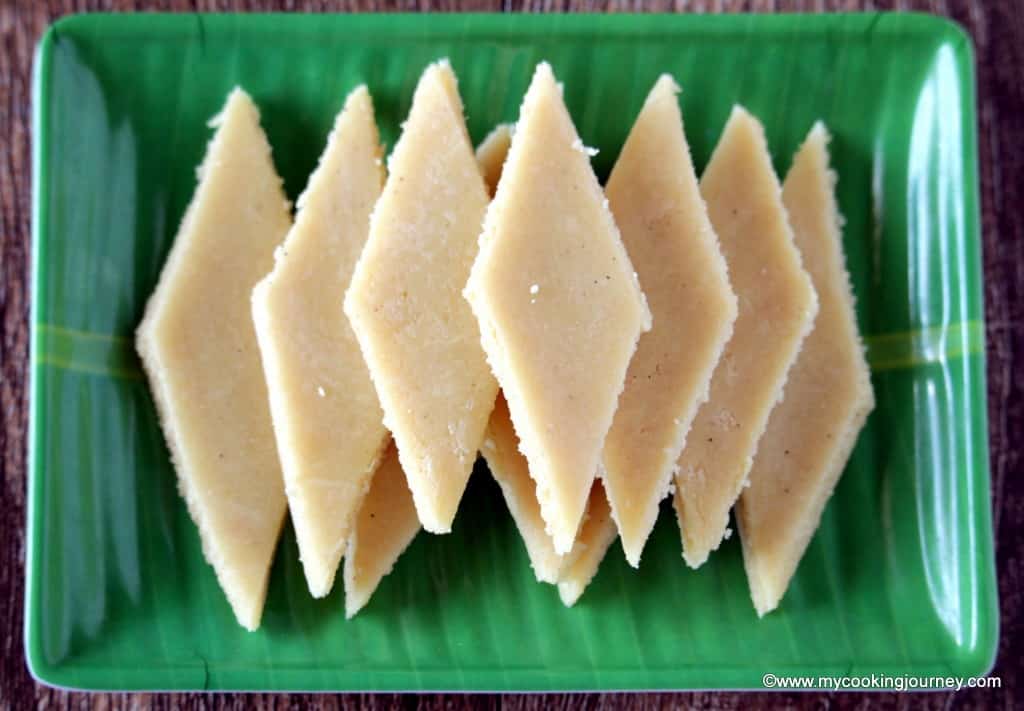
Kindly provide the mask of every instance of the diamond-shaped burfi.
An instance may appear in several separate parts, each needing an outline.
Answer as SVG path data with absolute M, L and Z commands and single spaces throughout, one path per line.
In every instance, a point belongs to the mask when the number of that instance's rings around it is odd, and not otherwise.
M 259 112 L 245 91 L 234 89 L 220 115 L 210 123 L 217 128 L 199 172 L 199 181 L 137 335 L 137 346 L 149 380 L 178 476 L 179 488 L 198 527 L 205 556 L 211 564 L 240 624 L 251 631 L 259 626 L 266 593 L 269 570 L 286 509 L 285 493 L 250 307 L 252 288 L 273 267 L 273 253 L 291 226 L 290 207 L 272 163 L 270 146 L 259 124 Z
M 700 189 L 728 266 L 731 285 L 738 296 L 739 308 L 733 332 L 712 377 L 709 400 L 698 410 L 679 461 L 675 502 L 682 534 L 684 559 L 693 567 L 699 566 L 728 534 L 729 512 L 744 487 L 758 443 L 772 409 L 782 396 L 786 377 L 813 322 L 818 307 L 817 298 L 794 241 L 761 124 L 745 110 L 735 106 L 701 180 Z
M 590 164 L 588 151 L 579 139 L 549 64 L 539 64 L 524 100 L 497 191 L 487 213 L 479 254 L 465 292 L 478 319 L 488 360 L 500 382 L 536 486 L 542 513 L 557 552 L 568 553 L 575 539 L 630 360 L 640 333 L 650 328 L 650 314 L 632 266 Z
M 627 139 L 606 186 L 610 206 L 649 303 L 653 319 L 653 329 L 640 338 L 603 452 L 604 484 L 628 562 L 637 567 L 645 543 L 656 522 L 660 501 L 669 494 L 673 472 L 698 407 L 707 399 L 710 379 L 736 319 L 736 298 L 729 285 L 726 266 L 701 196 L 683 129 L 677 98 L 678 88 L 671 76 L 663 75 L 653 87 Z
M 538 581 L 557 584 L 562 602 L 571 607 L 588 586 L 616 535 L 617 530 L 600 480 L 595 480 L 577 537 L 569 553 L 563 555 L 556 552 L 540 510 L 535 483 L 530 475 L 528 462 L 520 451 L 507 403 L 500 391 L 487 427 L 481 452 L 501 489 L 506 503 L 526 547 L 529 559 Z M 476 154 L 489 191 L 493 195 L 500 178 L 511 139 L 511 125 L 503 124 L 496 127 L 478 146 Z
M 493 477 L 500 486 L 506 504 L 525 545 L 531 565 L 539 582 L 556 583 L 567 557 L 556 552 L 541 514 L 536 492 L 536 486 L 530 475 L 528 462 L 519 450 L 519 443 L 505 399 L 500 391 L 488 423 L 481 452 Z M 489 193 L 493 195 L 499 181 L 511 138 L 511 125 L 501 123 L 487 135 L 477 148 L 476 156 Z
M 314 597 L 323 597 L 331 590 L 351 525 L 387 438 L 378 399 L 351 326 L 340 307 L 357 260 L 368 237 L 369 216 L 380 193 L 384 175 L 371 97 L 364 86 L 350 94 L 335 124 L 319 164 L 299 202 L 295 224 L 276 256 L 274 269 L 253 291 L 253 315 L 269 392 L 271 410 L 291 514 L 307 584 Z
M 478 250 L 477 239 L 489 198 L 468 137 L 454 74 L 446 61 L 428 66 L 419 82 L 403 132 L 389 161 L 389 176 L 371 219 L 369 239 L 357 265 L 345 301 L 345 310 L 355 331 L 395 442 L 424 529 L 437 534 L 449 531 L 476 457 L 498 388 L 480 345 L 479 327 L 461 293 Z
M 766 431 L 759 445 L 750 474 L 750 483 L 737 504 L 737 516 L 748 579 L 755 608 L 760 616 L 776 607 L 796 569 L 874 403 L 869 371 L 857 328 L 853 297 L 845 267 L 840 230 L 841 220 L 833 193 L 835 177 L 829 168 L 828 133 L 821 123 L 816 124 L 796 156 L 784 183 L 782 195 L 805 266 L 812 278 L 820 303 L 820 311 L 786 383 L 784 400 L 772 411 Z

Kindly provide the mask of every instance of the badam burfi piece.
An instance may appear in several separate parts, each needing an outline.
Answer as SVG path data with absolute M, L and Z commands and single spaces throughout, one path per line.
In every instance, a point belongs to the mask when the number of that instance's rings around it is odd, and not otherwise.
M 489 193 L 493 196 L 502 173 L 502 169 L 511 143 L 512 129 L 512 124 L 499 124 L 483 139 L 476 149 L 476 158 Z
M 259 626 L 266 593 L 269 570 L 286 510 L 285 493 L 250 307 L 252 287 L 273 267 L 273 253 L 290 228 L 290 206 L 272 162 L 271 149 L 259 122 L 259 112 L 245 91 L 233 89 L 222 112 L 209 124 L 217 129 L 198 172 L 198 184 L 137 334 L 137 347 L 147 374 L 178 477 L 180 491 L 199 530 L 204 554 L 212 566 L 240 625 L 252 631 Z
M 829 169 L 828 131 L 818 122 L 798 152 L 783 185 L 782 195 L 804 265 L 810 274 L 820 302 L 820 311 L 787 380 L 784 400 L 773 410 L 750 471 L 750 486 L 742 493 L 736 512 L 751 595 L 759 616 L 777 607 L 816 528 L 874 402 L 870 376 L 857 326 L 854 304 L 841 241 L 841 221 L 834 195 L 835 174 Z
M 364 86 L 352 91 L 337 119 L 319 163 L 298 203 L 295 224 L 277 253 L 273 270 L 252 292 L 252 310 L 269 392 L 271 411 L 291 515 L 307 583 L 313 597 L 323 597 L 330 591 L 348 536 L 349 528 L 366 490 L 387 436 L 380 405 L 357 342 L 341 306 L 352 272 L 368 236 L 369 218 L 383 183 L 380 143 L 370 95 Z
M 557 553 L 568 553 L 576 536 L 630 359 L 640 333 L 650 328 L 650 314 L 632 266 L 590 164 L 590 155 L 578 136 L 549 64 L 539 64 L 524 100 L 497 191 L 487 213 L 478 256 L 465 292 L 479 321 L 484 349 L 506 397 L 519 442 L 537 486 L 537 498 Z
M 581 596 L 596 574 L 600 564 L 618 533 L 612 514 L 607 495 L 600 479 L 596 479 L 593 484 L 584 519 L 572 551 L 568 556 L 560 575 L 558 586 L 559 595 L 564 605 L 571 607 Z
M 493 477 L 499 485 L 513 520 L 525 544 L 530 563 L 538 581 L 555 584 L 566 557 L 556 552 L 541 515 L 535 484 L 529 473 L 528 463 L 519 449 L 519 443 L 504 396 L 499 392 L 487 426 L 481 452 Z M 511 138 L 510 125 L 500 123 L 477 147 L 476 154 L 489 194 L 493 195 L 499 181 Z
M 378 467 L 372 477 L 368 491 L 361 504 L 348 543 L 343 570 L 346 617 L 351 618 L 365 606 L 383 578 L 390 573 L 399 557 L 406 550 L 421 528 L 416 509 L 394 445 L 390 445 L 386 449 Z
M 728 534 L 729 512 L 744 487 L 758 443 L 773 407 L 781 398 L 786 377 L 813 322 L 819 304 L 809 276 L 802 267 L 760 122 L 741 107 L 734 108 L 699 185 L 729 270 L 730 282 L 738 297 L 739 308 L 732 335 L 713 374 L 708 401 L 698 410 L 679 461 L 675 501 L 683 542 L 683 555 L 689 566 L 698 567 Z
M 489 198 L 467 133 L 455 77 L 447 61 L 430 64 L 419 81 L 405 127 L 389 161 L 389 176 L 371 219 L 369 239 L 357 265 L 345 301 L 345 310 L 355 331 L 395 442 L 424 529 L 434 533 L 449 532 L 479 448 L 498 387 L 483 353 L 478 324 L 461 294 L 478 249 L 478 236 Z
M 603 481 L 628 563 L 636 567 L 657 518 L 660 501 L 669 494 L 677 461 L 697 409 L 707 398 L 712 372 L 732 331 L 737 308 L 718 241 L 710 223 L 691 160 L 677 99 L 678 87 L 671 77 L 663 74 L 652 89 L 624 145 L 605 188 L 610 207 L 647 298 L 654 324 L 651 330 L 640 337 L 603 451 Z
M 518 530 L 525 544 L 531 565 L 539 582 L 557 583 L 566 557 L 556 553 L 551 537 L 547 534 L 536 493 L 536 484 L 530 475 L 528 462 L 519 450 L 519 441 L 515 433 L 507 405 L 500 392 L 488 424 L 481 452 L 492 475 L 501 488 L 503 496 Z

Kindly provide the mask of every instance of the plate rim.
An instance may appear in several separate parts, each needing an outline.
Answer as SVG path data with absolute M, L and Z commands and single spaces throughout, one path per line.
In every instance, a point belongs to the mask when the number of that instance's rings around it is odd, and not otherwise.
M 29 316 L 28 405 L 26 477 L 27 481 L 25 545 L 24 648 L 28 671 L 37 682 L 61 690 L 94 691 L 165 691 L 206 690 L 251 692 L 270 691 L 407 691 L 473 693 L 479 692 L 664 691 L 700 691 L 696 688 L 656 684 L 611 686 L 601 683 L 585 688 L 557 684 L 559 672 L 547 670 L 548 687 L 513 686 L 509 673 L 499 668 L 476 672 L 478 678 L 489 674 L 506 683 L 488 687 L 471 683 L 462 688 L 451 688 L 451 684 L 430 684 L 431 677 L 452 679 L 450 671 L 419 670 L 420 684 L 306 689 L 279 683 L 258 688 L 223 686 L 201 688 L 163 684 L 170 669 L 148 669 L 133 676 L 149 680 L 137 685 L 111 688 L 81 680 L 71 664 L 48 664 L 42 652 L 38 620 L 34 619 L 41 611 L 38 591 L 41 541 L 38 521 L 46 478 L 39 468 L 42 426 L 37 408 L 43 379 L 39 357 L 39 297 L 49 236 L 47 209 L 51 201 L 44 177 L 48 174 L 50 132 L 46 123 L 50 109 L 49 90 L 54 42 L 60 33 L 91 29 L 96 22 L 131 32 L 156 18 L 172 23 L 245 18 L 256 23 L 293 19 L 294 13 L 99 13 L 76 13 L 59 18 L 46 29 L 35 48 L 32 73 L 31 284 Z M 911 20 L 916 31 L 960 44 L 963 54 L 956 54 L 956 65 L 968 94 L 962 102 L 964 171 L 963 202 L 967 210 L 965 246 L 976 263 L 974 290 L 968 290 L 965 308 L 975 301 L 981 309 L 975 320 L 985 329 L 978 148 L 976 54 L 972 37 L 962 25 L 948 17 L 920 12 L 876 12 L 677 15 L 673 13 L 584 14 L 554 13 L 509 16 L 497 13 L 455 13 L 461 18 L 471 18 L 500 30 L 519 23 L 541 25 L 555 18 L 575 27 L 573 31 L 590 31 L 604 23 L 634 22 L 647 23 L 660 16 L 675 22 L 696 22 L 735 27 L 786 25 L 796 17 L 807 24 L 806 31 L 821 30 L 846 17 L 872 18 L 871 31 L 888 15 Z M 998 582 L 996 575 L 991 506 L 991 471 L 987 401 L 987 341 L 980 352 L 962 356 L 980 398 L 968 396 L 968 414 L 977 420 L 972 443 L 985 449 L 984 466 L 971 469 L 972 485 L 988 496 L 970 512 L 979 535 L 977 577 L 984 582 L 978 605 L 994 622 L 981 632 L 974 653 L 956 658 L 964 667 L 955 670 L 964 676 L 983 676 L 990 673 L 996 661 L 1001 633 Z M 387 13 L 323 13 L 327 17 L 384 24 L 395 17 Z M 650 680 L 674 674 L 668 670 L 647 669 L 624 672 Z M 441 22 L 443 16 L 432 13 L 406 16 L 402 20 L 429 24 Z M 764 690 L 757 687 L 712 687 L 708 690 Z M 623 673 L 617 670 L 604 670 L 603 678 Z M 278 678 L 300 672 L 278 670 Z

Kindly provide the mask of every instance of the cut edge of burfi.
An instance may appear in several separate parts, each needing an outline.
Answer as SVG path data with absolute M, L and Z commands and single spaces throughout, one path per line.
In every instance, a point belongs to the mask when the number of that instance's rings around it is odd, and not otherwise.
M 847 314 L 849 330 L 857 347 L 857 397 L 850 403 L 847 421 L 839 430 L 839 435 L 831 456 L 824 469 L 817 495 L 807 504 L 805 510 L 814 514 L 807 524 L 792 531 L 790 545 L 786 548 L 791 552 L 781 567 L 783 573 L 779 576 L 767 575 L 749 548 L 749 536 L 745 532 L 742 498 L 736 509 L 736 521 L 739 529 L 745 569 L 755 610 L 760 618 L 777 608 L 783 597 L 813 536 L 818 528 L 825 509 L 851 456 L 861 432 L 876 403 L 862 337 L 856 323 L 855 300 L 841 237 L 844 220 L 835 198 L 836 172 L 831 168 L 828 147 L 831 137 L 823 122 L 817 121 L 796 154 L 794 165 L 804 150 L 817 144 L 819 169 L 827 182 L 825 193 L 832 225 L 828 237 L 833 244 L 842 278 L 838 290 Z
M 782 226 L 787 237 L 786 243 L 795 260 L 796 275 L 807 298 L 802 327 L 794 340 L 788 359 L 788 364 L 781 376 L 773 394 L 768 400 L 772 403 L 755 429 L 754 447 L 745 461 L 744 473 L 733 488 L 730 506 L 725 509 L 720 523 L 721 535 L 714 544 L 710 544 L 698 550 L 693 550 L 686 545 L 686 536 L 681 512 L 682 493 L 677 485 L 674 500 L 677 518 L 683 541 L 682 556 L 689 567 L 696 569 L 705 563 L 710 555 L 720 547 L 732 534 L 729 524 L 730 513 L 744 490 L 749 484 L 749 477 L 757 447 L 766 430 L 772 410 L 784 397 L 785 386 L 790 372 L 802 349 L 803 344 L 813 327 L 819 308 L 818 296 L 809 274 L 803 264 L 802 255 L 797 247 L 787 211 L 782 199 L 782 185 L 772 163 L 763 124 L 741 105 L 735 104 L 721 136 L 708 162 L 711 164 L 733 126 L 740 121 L 750 124 L 759 147 L 758 155 L 763 159 L 763 165 L 770 175 L 774 184 L 773 197 L 783 221 Z
M 399 559 L 414 541 L 419 532 L 418 530 L 408 536 L 402 548 L 394 558 L 388 567 L 372 586 L 357 589 L 353 583 L 349 582 L 355 574 L 349 572 L 357 555 L 358 537 L 354 534 L 350 537 L 343 565 L 343 577 L 345 581 L 345 616 L 347 620 L 354 617 L 369 603 L 380 584 L 393 570 Z
M 476 147 L 475 155 L 489 193 L 493 197 L 500 179 L 511 142 L 513 130 L 513 123 L 500 123 L 495 126 Z
M 526 550 L 529 562 L 538 583 L 557 584 L 565 564 L 565 557 L 555 552 L 552 543 L 550 553 L 539 550 L 526 530 L 529 525 L 526 519 L 528 515 L 524 509 L 523 503 L 506 482 L 507 476 L 493 457 L 489 458 L 482 450 L 481 452 L 494 479 L 498 484 L 502 492 L 503 498 Z M 547 531 L 541 531 L 545 536 Z
M 783 597 L 808 545 L 819 527 L 825 508 L 835 489 L 856 444 L 860 433 L 874 405 L 873 398 L 869 401 L 860 401 L 853 406 L 842 434 L 837 440 L 837 446 L 824 471 L 823 481 L 828 482 L 808 504 L 806 510 L 817 512 L 807 525 L 793 531 L 791 535 L 792 543 L 789 548 L 794 554 L 787 557 L 782 567 L 785 572 L 782 576 L 768 575 L 749 553 L 748 537 L 745 532 L 742 506 L 737 506 L 736 521 L 739 531 L 745 568 L 752 601 L 759 618 L 777 608 Z
M 831 141 L 831 135 L 823 121 L 817 120 L 795 156 L 799 156 L 805 148 L 820 144 L 820 152 L 821 170 L 827 182 L 826 198 L 828 202 L 828 211 L 832 218 L 833 229 L 830 231 L 838 261 L 838 268 L 842 276 L 839 292 L 848 316 L 848 331 L 855 345 L 858 363 L 858 407 L 865 407 L 869 414 L 874 408 L 876 403 L 871 378 L 871 371 L 866 358 L 866 347 L 857 323 L 856 312 L 856 299 L 847 265 L 845 249 L 842 240 L 842 230 L 845 224 L 845 218 L 840 211 L 836 197 L 837 173 L 831 166 L 831 155 L 828 147 Z
M 839 256 L 839 265 L 843 278 L 840 290 L 849 315 L 851 330 L 857 346 L 858 374 L 860 400 L 857 405 L 866 409 L 868 414 L 875 409 L 874 388 L 871 384 L 871 370 L 867 363 L 866 350 L 863 337 L 857 324 L 857 298 L 853 291 L 853 284 L 850 279 L 850 271 L 846 263 L 846 250 L 843 245 L 843 230 L 846 220 L 839 208 L 839 203 L 836 198 L 836 186 L 839 182 L 839 175 L 831 165 L 831 155 L 827 148 L 832 139 L 823 121 L 815 121 L 805 142 L 812 141 L 820 141 L 825 174 L 828 181 L 828 189 L 825 193 L 828 203 L 828 211 L 835 221 L 835 238 Z
M 342 574 L 345 597 L 345 617 L 350 619 L 366 606 L 384 578 L 390 574 L 399 559 L 422 530 L 411 494 L 406 485 L 404 473 L 401 469 L 393 442 L 389 439 L 386 443 L 378 464 L 369 485 L 369 489 L 357 514 L 357 519 L 347 542 Z M 374 493 L 381 490 L 382 483 L 375 480 L 380 476 L 389 476 L 397 478 L 399 482 L 387 482 L 383 485 L 391 484 L 407 495 L 411 516 L 407 516 L 405 522 L 412 524 L 404 527 L 391 525 L 390 532 L 397 534 L 395 540 L 396 544 L 388 554 L 389 560 L 373 577 L 369 584 L 360 586 L 357 581 L 357 566 L 361 531 L 360 520 L 363 516 L 363 507 L 376 503 L 373 499 Z M 398 472 L 393 471 L 391 467 L 398 467 Z M 395 509 L 391 507 L 390 512 L 394 513 Z M 383 496 L 388 497 L 385 489 Z M 369 518 L 375 518 L 372 512 Z
M 557 553 L 546 531 L 536 498 L 534 481 L 529 475 L 528 463 L 518 448 L 518 443 L 507 407 L 500 393 L 489 421 L 484 441 L 480 451 L 494 480 L 498 483 L 510 514 L 527 551 L 529 561 L 538 582 L 556 584 L 569 558 Z M 521 458 L 522 470 L 517 472 L 514 461 L 512 467 L 503 467 L 505 460 L 500 454 L 501 450 L 512 456 Z M 526 479 L 527 491 L 521 496 L 515 482 Z
M 331 177 L 326 174 L 327 157 L 340 150 L 338 142 L 341 138 L 342 121 L 350 111 L 368 111 L 375 135 L 377 128 L 373 120 L 372 99 L 364 83 L 350 92 L 336 118 L 317 166 L 309 178 L 305 189 L 297 200 L 295 220 L 284 241 L 275 251 L 273 269 L 254 287 L 251 297 L 252 315 L 270 402 L 271 420 L 277 441 L 277 448 L 285 483 L 285 490 L 307 586 L 313 598 L 322 598 L 328 595 L 334 584 L 338 567 L 347 545 L 348 534 L 359 507 L 352 510 L 334 549 L 324 550 L 315 544 L 306 524 L 305 497 L 297 495 L 293 483 L 300 465 L 283 445 L 292 438 L 284 432 L 290 428 L 290 418 L 283 414 L 289 409 L 280 392 L 269 385 L 276 380 L 273 375 L 284 371 L 272 336 L 273 326 L 269 300 L 275 283 L 286 263 L 284 257 L 302 234 L 307 213 L 303 210 L 308 196 L 319 184 Z M 387 432 L 383 429 L 378 451 L 361 474 L 362 499 L 369 489 L 370 480 L 388 443 Z M 378 164 L 381 159 L 383 149 L 377 136 L 375 140 Z M 339 319 L 344 317 L 339 308 Z M 383 167 L 379 170 L 383 179 Z
M 868 413 L 874 409 L 876 403 L 871 378 L 871 371 L 866 358 L 866 347 L 857 323 L 856 312 L 856 300 L 847 263 L 845 250 L 842 240 L 842 231 L 845 224 L 845 218 L 839 208 L 836 196 L 836 187 L 838 183 L 838 175 L 831 165 L 831 155 L 829 149 L 831 135 L 823 121 L 817 120 L 813 126 L 803 144 L 797 152 L 797 157 L 803 149 L 820 142 L 820 160 L 823 164 L 821 168 L 827 182 L 826 198 L 828 202 L 828 212 L 832 215 L 833 225 L 832 233 L 842 279 L 839 289 L 840 295 L 848 314 L 848 322 L 849 332 L 856 347 L 858 366 L 858 393 L 861 397 L 857 404 L 867 408 Z
M 600 479 L 595 479 L 580 527 L 579 534 L 571 552 L 567 556 L 557 585 L 560 599 L 565 607 L 573 607 L 595 577 L 610 547 L 618 536 L 618 530 L 612 517 L 606 493 Z
M 269 580 L 270 566 L 269 562 L 262 583 L 262 591 L 249 602 L 250 596 L 244 592 L 245 585 L 225 573 L 225 567 L 230 567 L 225 556 L 215 541 L 203 512 L 198 492 L 186 476 L 177 475 L 176 487 L 181 497 L 185 502 L 187 510 L 198 531 L 204 559 L 213 569 L 219 585 L 226 597 L 238 623 L 249 632 L 256 631 L 260 626 Z M 179 447 L 176 430 L 168 413 L 170 409 L 166 382 L 155 375 L 160 369 L 160 358 L 153 353 L 144 354 L 141 343 L 138 348 L 143 368 L 148 377 L 158 417 L 175 471 L 188 471 L 187 459 Z M 277 538 L 283 528 L 287 512 L 284 511 L 278 526 Z
M 438 60 L 432 65 L 440 71 L 441 81 L 448 94 L 454 112 L 459 118 L 459 123 L 465 138 L 466 144 L 474 155 L 472 141 L 465 118 L 465 108 L 458 88 L 459 82 L 458 77 L 451 65 L 450 59 L 446 57 Z
M 143 318 L 136 330 L 135 346 L 152 392 L 158 418 L 176 475 L 177 488 L 198 531 L 204 559 L 210 564 L 239 624 L 250 632 L 259 628 L 264 607 L 272 560 L 268 562 L 259 593 L 254 597 L 245 593 L 245 584 L 228 575 L 225 569 L 231 567 L 217 544 L 190 476 L 185 476 L 193 467 L 180 447 L 177 429 L 172 416 L 171 398 L 166 380 L 159 375 L 164 369 L 159 347 L 152 332 L 160 318 L 168 283 L 174 279 L 187 255 L 184 241 L 178 238 L 191 230 L 196 216 L 197 198 L 204 190 L 211 177 L 211 166 L 215 167 L 215 156 L 221 148 L 224 129 L 236 110 L 240 113 L 238 120 L 248 119 L 253 122 L 262 138 L 267 160 L 277 177 L 280 197 L 287 211 L 291 208 L 283 190 L 283 183 L 273 167 L 272 149 L 260 124 L 259 110 L 247 92 L 237 85 L 230 92 L 222 110 L 208 121 L 208 127 L 216 129 L 207 146 L 203 160 L 196 170 L 197 184 L 191 200 L 186 209 L 155 287 L 147 302 Z M 282 511 L 277 537 L 283 527 L 286 511 Z
M 562 97 L 563 86 L 557 83 L 549 62 L 539 62 L 521 105 L 519 117 L 503 166 L 502 177 L 486 212 L 479 240 L 480 250 L 471 270 L 463 295 L 470 304 L 480 326 L 481 342 L 488 362 L 501 387 L 509 407 L 519 440 L 519 448 L 530 464 L 530 472 L 537 485 L 537 496 L 546 525 L 557 553 L 563 555 L 569 553 L 580 529 L 579 521 L 574 530 L 556 530 L 551 521 L 558 519 L 552 510 L 554 493 L 534 475 L 537 470 L 549 471 L 543 447 L 538 444 L 541 439 L 526 408 L 520 400 L 515 384 L 516 378 L 511 376 L 498 326 L 492 316 L 489 293 L 482 283 L 494 242 L 492 238 L 497 228 L 503 201 L 502 197 L 509 183 L 504 177 L 515 172 L 521 160 L 522 143 L 518 138 L 528 133 L 528 118 L 535 103 L 542 101 L 553 91 L 557 97 L 557 104 L 577 135 L 574 146 L 589 159 L 590 151 L 583 145 Z M 635 272 L 631 284 L 639 309 L 640 322 L 630 355 L 617 375 L 620 383 L 616 399 L 622 394 L 629 361 L 635 353 L 640 335 L 651 328 L 651 313 Z M 621 264 L 632 265 L 597 178 L 591 167 L 592 188 L 599 197 L 600 211 L 613 237 Z M 610 428 L 614 414 L 614 408 L 607 418 L 605 433 Z M 598 454 L 594 477 L 600 465 L 600 452 Z M 579 513 L 581 520 L 586 504 Z
M 662 485 L 656 491 L 653 505 L 648 508 L 645 525 L 647 533 L 643 538 L 628 542 L 622 535 L 618 509 L 612 496 L 607 496 L 611 514 L 619 531 L 620 541 L 627 561 L 631 567 L 638 568 L 644 548 L 656 524 L 660 511 L 660 501 L 676 493 L 676 478 L 679 468 L 678 461 L 685 444 L 694 419 L 701 406 L 708 401 L 712 377 L 728 342 L 731 338 L 738 313 L 738 300 L 730 282 L 728 266 L 721 250 L 718 237 L 710 221 L 705 202 L 699 191 L 699 179 L 693 166 L 690 146 L 685 134 L 684 122 L 676 98 L 683 90 L 671 74 L 665 73 L 660 75 L 634 122 L 640 118 L 649 103 L 662 99 L 662 94 L 668 92 L 672 97 L 679 120 L 679 126 L 686 160 L 691 166 L 706 232 L 714 249 L 714 258 L 727 294 L 726 299 L 727 323 L 722 324 L 718 337 L 712 348 L 714 355 L 710 360 L 696 398 L 690 402 L 688 408 L 677 417 L 676 437 L 669 447 L 674 454 L 666 459 L 664 470 L 659 474 Z
M 336 116 L 324 149 L 318 159 L 318 164 L 309 178 L 305 188 L 296 201 L 295 227 L 299 226 L 303 217 L 303 208 L 314 185 L 324 179 L 325 158 L 339 142 L 342 120 L 348 112 L 364 111 L 369 114 L 375 139 L 376 156 L 378 160 L 381 183 L 383 184 L 385 173 L 383 165 L 384 147 L 380 141 L 379 132 L 376 122 L 373 99 L 366 84 L 359 84 L 349 92 L 345 99 L 343 106 Z M 296 231 L 294 226 L 282 246 L 287 249 L 289 240 Z M 279 258 L 275 253 L 275 271 Z
M 263 138 L 267 159 L 272 164 L 272 149 L 260 124 L 260 111 L 247 92 L 239 86 L 235 86 L 229 93 L 223 108 L 206 123 L 208 127 L 216 130 L 207 144 L 203 159 L 196 169 L 197 184 L 190 202 L 186 208 L 156 285 L 147 302 L 142 320 L 136 330 L 136 340 L 140 347 L 151 348 L 148 342 L 152 337 L 150 332 L 159 318 L 165 299 L 166 284 L 171 281 L 179 270 L 186 255 L 184 243 L 176 237 L 189 231 L 195 218 L 196 196 L 204 189 L 210 177 L 211 168 L 216 162 L 213 156 L 220 151 L 223 138 L 222 128 L 235 110 L 255 124 L 259 133 Z M 282 179 L 278 176 L 281 200 L 290 211 L 291 205 L 284 193 Z M 140 356 L 146 356 L 140 349 Z

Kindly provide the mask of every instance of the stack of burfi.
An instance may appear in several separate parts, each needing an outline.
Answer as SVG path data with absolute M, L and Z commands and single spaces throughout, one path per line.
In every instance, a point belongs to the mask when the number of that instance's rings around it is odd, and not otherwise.
M 566 606 L 577 602 L 617 537 L 629 564 L 637 568 L 663 502 L 673 491 L 685 562 L 696 568 L 730 535 L 729 518 L 734 506 L 755 610 L 761 615 L 778 606 L 874 403 L 847 276 L 824 125 L 815 125 L 780 186 L 758 119 L 736 106 L 699 182 L 690 156 L 674 79 L 666 74 L 656 80 L 602 189 L 550 65 L 538 64 L 515 123 L 498 125 L 473 151 L 455 73 L 444 60 L 426 67 L 386 168 L 369 90 L 358 86 L 347 98 L 292 219 L 254 103 L 238 88 L 229 95 L 199 174 L 199 183 L 139 329 L 138 343 L 184 496 L 213 569 L 240 624 L 258 628 L 273 556 L 286 510 L 290 511 L 308 589 L 315 598 L 330 593 L 342 561 L 346 616 L 358 613 L 419 531 L 449 533 L 478 453 L 485 459 L 525 544 L 537 580 L 554 585 Z

